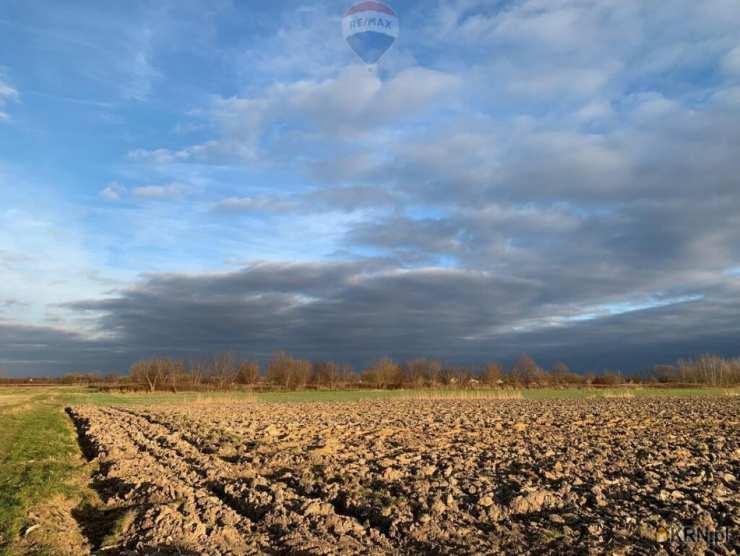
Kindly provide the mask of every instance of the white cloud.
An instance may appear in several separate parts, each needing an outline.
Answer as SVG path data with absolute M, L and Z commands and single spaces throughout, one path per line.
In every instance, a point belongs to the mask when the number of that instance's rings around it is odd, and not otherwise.
M 708 0 L 704 3 L 687 0 L 647 4 L 639 0 L 518 0 L 514 2 L 483 0 L 439 0 L 440 8 L 432 13 L 420 34 L 427 47 L 445 49 L 448 64 L 462 61 L 480 75 L 477 87 L 500 103 L 503 98 L 520 108 L 522 94 L 541 104 L 573 100 L 567 97 L 597 95 L 604 98 L 613 98 L 639 84 L 638 91 L 647 83 L 674 86 L 679 82 L 688 81 L 716 60 L 728 75 L 740 75 L 740 33 L 740 13 L 735 0 Z
M 104 296 L 106 291 L 111 290 L 111 282 L 102 280 L 112 277 L 107 270 L 99 275 L 100 261 L 91 250 L 83 232 L 67 219 L 56 214 L 56 208 L 49 212 L 38 203 L 25 208 L 10 208 L 0 211 L 0 268 L 3 278 L 0 282 L 0 300 L 13 299 L 14 303 L 5 307 L 0 319 L 9 319 L 13 322 L 27 324 L 40 324 L 49 323 L 82 331 L 87 329 L 89 324 L 59 307 L 63 303 L 72 301 L 86 295 Z
M 184 192 L 185 188 L 181 184 L 171 183 L 170 184 L 160 185 L 151 185 L 134 187 L 131 192 L 134 196 L 145 199 L 154 199 L 161 200 L 174 199 L 181 196 Z
M 561 66 L 556 68 L 530 67 L 523 70 L 519 68 L 513 69 L 505 84 L 508 91 L 515 94 L 522 94 L 537 98 L 543 95 L 550 95 L 564 93 L 572 93 L 585 96 L 594 94 L 603 88 L 608 82 L 610 78 L 618 72 L 620 65 L 613 63 L 595 67 L 565 67 Z
M 286 199 L 264 196 L 257 197 L 231 197 L 223 200 L 216 204 L 215 209 L 228 212 L 241 213 L 273 213 L 286 212 L 297 208 L 297 203 Z
M 740 76 L 740 44 L 726 54 L 722 61 L 722 67 L 725 72 L 730 75 L 736 76 Z
M 625 100 L 634 105 L 632 116 L 636 121 L 643 123 L 674 114 L 682 111 L 682 106 L 678 101 L 670 99 L 659 93 L 651 91 L 632 95 Z
M 639 15 L 639 0 L 603 0 L 599 1 L 569 0 L 521 0 L 506 6 L 492 6 L 489 0 L 459 0 L 444 3 L 428 32 L 441 38 L 459 40 L 476 44 L 488 42 L 515 42 L 544 47 L 550 50 L 578 50 L 585 44 L 595 45 L 610 41 L 615 34 L 635 36 L 639 35 L 640 27 L 622 24 Z
M 335 73 L 338 65 L 342 65 L 353 56 L 342 39 L 341 34 L 337 31 L 340 27 L 339 13 L 332 9 L 319 3 L 307 3 L 298 10 L 290 10 L 284 15 L 279 28 L 273 36 L 267 37 L 239 55 L 237 59 L 237 71 L 246 79 L 254 79 L 255 74 L 281 78 L 300 76 L 328 76 Z
M 122 185 L 117 182 L 112 182 L 99 192 L 99 196 L 108 201 L 116 202 L 121 200 L 129 195 L 140 199 L 151 200 L 168 200 L 178 198 L 186 192 L 187 187 L 177 183 L 171 183 L 159 185 L 147 185 L 132 187 L 127 187 Z
M 414 116 L 434 101 L 455 90 L 460 82 L 456 76 L 441 72 L 417 67 L 404 70 L 386 82 L 363 66 L 351 66 L 336 77 L 320 81 L 304 80 L 277 84 L 271 87 L 261 96 L 241 98 L 235 97 L 217 100 L 211 115 L 223 131 L 236 140 L 255 148 L 262 134 L 272 125 L 278 124 L 299 127 L 309 124 L 327 135 L 336 136 L 361 134 L 406 117 Z
M 12 100 L 16 100 L 18 97 L 18 91 L 6 83 L 0 81 L 0 98 L 3 101 Z
M 104 189 L 100 191 L 99 196 L 104 199 L 108 201 L 119 201 L 123 195 L 125 195 L 127 191 L 125 187 L 120 185 L 116 182 L 110 182 Z
M 729 106 L 740 106 L 740 86 L 734 86 L 721 89 L 714 93 L 712 98 L 719 103 Z
M 462 84 L 456 75 L 417 67 L 405 69 L 385 82 L 362 66 L 350 66 L 336 77 L 320 81 L 302 80 L 271 85 L 261 96 L 220 98 L 213 103 L 208 114 L 220 134 L 218 139 L 177 150 L 162 148 L 152 150 L 138 149 L 129 152 L 129 160 L 159 165 L 196 161 L 214 162 L 237 159 L 252 161 L 259 159 L 264 154 L 263 141 L 297 143 L 309 136 L 313 142 L 319 133 L 323 141 L 341 142 L 364 136 L 390 124 L 397 124 L 420 113 L 436 101 L 446 98 Z
M 222 140 L 212 140 L 204 143 L 176 150 L 161 148 L 150 150 L 141 148 L 132 150 L 127 154 L 130 161 L 162 166 L 190 162 L 217 162 L 230 160 L 235 158 L 248 160 L 253 157 L 253 150 L 248 145 L 237 142 L 230 142 Z
M 610 119 L 614 114 L 610 103 L 605 101 L 598 100 L 594 100 L 587 103 L 576 111 L 574 115 L 576 120 L 582 123 L 587 123 L 595 121 Z
M 131 160 L 137 162 L 144 162 L 154 164 L 170 164 L 178 161 L 177 153 L 165 148 L 150 150 L 140 148 L 129 152 L 127 157 Z
M 17 90 L 6 82 L 1 71 L 0 72 L 0 122 L 9 121 L 11 116 L 4 110 L 5 106 L 11 102 L 17 102 L 19 99 L 19 94 Z
M 130 55 L 121 61 L 122 69 L 128 76 L 122 83 L 124 97 L 136 100 L 144 100 L 150 95 L 155 81 L 161 78 L 161 72 L 153 65 L 154 44 L 155 32 L 150 25 L 140 25 L 129 32 Z

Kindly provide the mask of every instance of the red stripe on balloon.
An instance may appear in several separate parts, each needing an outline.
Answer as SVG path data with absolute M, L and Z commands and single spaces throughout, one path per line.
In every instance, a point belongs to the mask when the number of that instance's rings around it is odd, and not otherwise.
M 367 2 L 362 2 L 355 5 L 350 8 L 344 16 L 348 16 L 358 12 L 369 11 L 373 11 L 385 13 L 389 15 L 396 16 L 395 12 L 388 6 L 382 3 L 378 2 L 370 1 L 365 1 Z

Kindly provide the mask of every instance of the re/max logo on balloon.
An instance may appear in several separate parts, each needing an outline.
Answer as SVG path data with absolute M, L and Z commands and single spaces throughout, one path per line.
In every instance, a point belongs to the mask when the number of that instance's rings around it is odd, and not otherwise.
M 399 22 L 398 17 L 392 8 L 383 2 L 375 1 L 360 1 L 349 8 L 342 19 L 342 29 L 345 40 L 355 53 L 367 64 L 372 65 L 377 64 L 380 59 L 390 48 L 399 36 Z
M 380 18 L 368 18 L 358 17 L 350 21 L 349 26 L 351 30 L 368 29 L 374 29 L 391 30 L 393 26 L 393 22 L 391 20 Z

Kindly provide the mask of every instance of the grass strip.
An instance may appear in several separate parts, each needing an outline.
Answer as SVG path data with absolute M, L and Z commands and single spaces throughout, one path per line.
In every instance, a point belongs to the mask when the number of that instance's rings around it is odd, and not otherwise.
M 76 488 L 66 484 L 79 467 L 78 449 L 72 427 L 61 406 L 52 402 L 35 400 L 30 409 L 22 411 L 0 411 L 0 554 L 11 554 L 11 546 L 18 536 L 26 514 L 34 505 L 57 494 L 68 494 Z

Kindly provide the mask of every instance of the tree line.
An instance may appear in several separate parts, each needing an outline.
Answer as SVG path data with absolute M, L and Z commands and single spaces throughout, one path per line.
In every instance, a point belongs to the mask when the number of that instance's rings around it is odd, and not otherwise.
M 629 375 L 616 371 L 576 373 L 563 363 L 557 363 L 548 369 L 541 367 L 530 355 L 522 354 L 509 369 L 494 361 L 476 367 L 446 365 L 435 359 L 419 358 L 399 363 L 385 356 L 357 373 L 351 365 L 329 361 L 310 361 L 293 357 L 285 352 L 276 353 L 263 369 L 256 361 L 243 359 L 227 351 L 204 360 L 190 361 L 168 357 L 153 357 L 134 362 L 127 376 L 96 373 L 70 373 L 54 378 L 0 378 L 0 384 L 52 384 L 118 386 L 154 391 L 167 390 L 227 390 L 239 387 L 291 390 L 310 388 L 332 389 L 359 388 L 385 389 L 451 387 L 470 388 L 572 386 L 615 386 L 623 384 L 692 384 L 714 386 L 740 385 L 740 358 L 725 358 L 710 354 L 691 359 L 682 359 L 672 365 L 658 365 L 650 371 Z
M 358 373 L 349 365 L 330 361 L 310 361 L 293 357 L 284 351 L 273 356 L 263 371 L 256 361 L 243 360 L 231 353 L 222 353 L 208 360 L 192 363 L 170 358 L 152 358 L 138 361 L 130 368 L 129 379 L 150 391 L 210 387 L 219 390 L 226 390 L 238 386 L 263 387 L 290 390 L 309 388 L 337 389 L 362 387 L 380 389 L 451 387 L 475 388 L 480 387 L 535 387 L 581 385 L 614 386 L 629 383 L 674 383 L 725 386 L 740 384 L 740 358 L 727 359 L 714 355 L 703 355 L 695 359 L 680 360 L 676 365 L 659 365 L 651 372 L 628 376 L 618 371 L 608 371 L 600 373 L 575 373 L 562 361 L 548 369 L 542 368 L 530 355 L 522 354 L 509 369 L 496 362 L 489 362 L 477 368 L 445 365 L 435 359 L 419 358 L 399 363 L 388 357 L 381 358 Z

